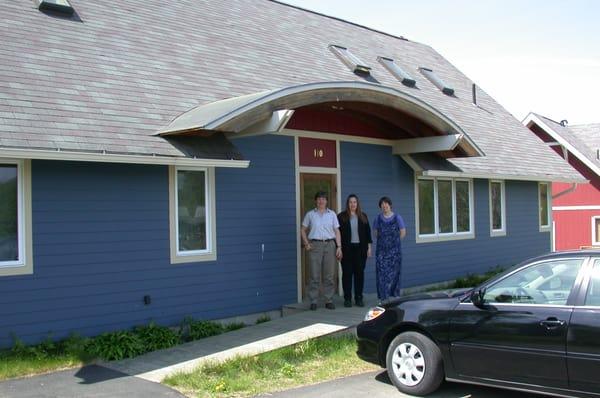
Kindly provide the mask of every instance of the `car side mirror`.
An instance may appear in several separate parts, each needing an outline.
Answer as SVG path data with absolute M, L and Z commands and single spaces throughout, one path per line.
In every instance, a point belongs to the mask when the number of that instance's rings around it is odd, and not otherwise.
M 481 308 L 484 307 L 484 298 L 486 290 L 485 288 L 481 288 L 473 291 L 471 295 L 471 300 L 473 304 L 477 307 Z

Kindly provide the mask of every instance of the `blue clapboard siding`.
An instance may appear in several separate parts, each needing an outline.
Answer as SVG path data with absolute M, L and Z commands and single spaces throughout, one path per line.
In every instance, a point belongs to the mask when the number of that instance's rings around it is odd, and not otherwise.
M 342 143 L 341 147 L 342 199 L 344 203 L 347 194 L 356 193 L 371 222 L 378 213 L 377 202 L 382 195 L 390 196 L 394 204 L 394 210 L 403 216 L 407 227 L 407 235 L 403 242 L 403 288 L 449 280 L 471 273 L 482 273 L 495 266 L 509 266 L 530 257 L 550 251 L 550 236 L 548 232 L 539 232 L 538 215 L 537 182 L 506 181 L 507 235 L 503 237 L 490 237 L 488 180 L 478 179 L 474 180 L 475 239 L 455 240 L 442 242 L 416 243 L 415 232 L 414 173 L 402 159 L 392 155 L 390 147 L 353 143 Z M 374 259 L 368 259 L 364 291 L 375 292 Z
M 234 142 L 251 162 L 249 169 L 216 169 L 217 245 L 218 261 L 170 265 L 169 257 L 168 167 L 160 166 L 41 161 L 32 161 L 34 275 L 0 278 L 0 346 L 11 345 L 10 332 L 27 342 L 36 342 L 50 334 L 58 339 L 73 331 L 86 335 L 93 335 L 106 331 L 126 328 L 151 321 L 168 325 L 177 324 L 187 315 L 200 319 L 213 319 L 276 309 L 296 300 L 296 249 L 294 149 L 293 138 L 268 136 L 239 139 Z M 143 304 L 143 295 L 151 295 L 152 303 L 147 306 Z

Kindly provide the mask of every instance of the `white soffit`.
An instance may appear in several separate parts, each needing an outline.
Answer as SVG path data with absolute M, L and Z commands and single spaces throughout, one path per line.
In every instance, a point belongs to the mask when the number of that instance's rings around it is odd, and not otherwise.
M 289 121 L 293 114 L 294 110 L 283 109 L 285 110 L 274 111 L 270 117 L 266 119 L 256 123 L 241 131 L 238 135 L 260 135 L 264 134 L 277 133 L 281 131 Z

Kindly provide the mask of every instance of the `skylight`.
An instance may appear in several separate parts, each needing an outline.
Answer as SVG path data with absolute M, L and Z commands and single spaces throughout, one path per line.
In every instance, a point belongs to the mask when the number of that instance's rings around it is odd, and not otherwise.
M 445 94 L 451 96 L 454 94 L 454 89 L 449 86 L 433 72 L 433 70 L 423 67 L 419 67 L 419 71 L 433 84 Z
M 74 13 L 74 10 L 68 0 L 35 0 L 39 10 L 43 11 L 46 10 L 54 11 L 70 15 Z
M 388 58 L 379 56 L 377 59 L 387 70 L 403 84 L 409 87 L 415 87 L 416 81 L 398 65 L 394 61 L 393 59 Z
M 337 45 L 331 44 L 329 48 L 352 72 L 361 74 L 365 75 L 369 75 L 371 68 L 365 63 L 356 56 L 350 52 L 347 48 Z

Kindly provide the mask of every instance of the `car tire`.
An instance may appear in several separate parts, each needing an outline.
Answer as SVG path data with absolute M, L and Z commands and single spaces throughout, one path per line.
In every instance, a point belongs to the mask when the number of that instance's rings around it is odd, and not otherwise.
M 386 356 L 386 364 L 389 377 L 392 382 L 401 392 L 412 395 L 426 395 L 436 390 L 440 385 L 444 377 L 443 363 L 440 349 L 432 340 L 422 334 L 415 332 L 404 332 L 395 337 L 389 345 Z

